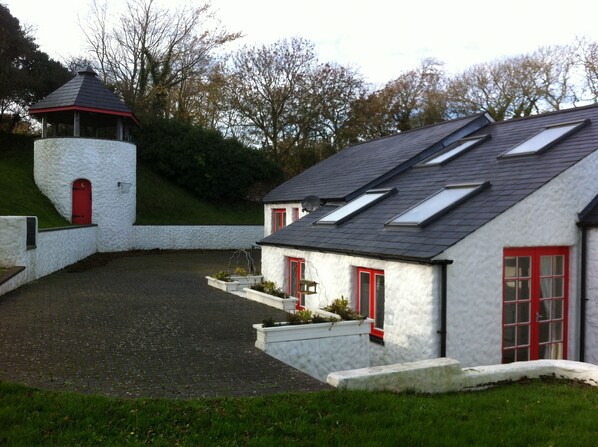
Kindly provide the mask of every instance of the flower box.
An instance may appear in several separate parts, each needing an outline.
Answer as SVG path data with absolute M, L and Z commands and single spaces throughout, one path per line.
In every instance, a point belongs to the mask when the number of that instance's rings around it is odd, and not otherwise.
M 223 281 L 209 276 L 205 276 L 208 282 L 208 285 L 227 292 L 235 292 L 241 290 L 240 282 L 234 281 Z
M 286 298 L 282 298 L 271 295 L 249 288 L 244 288 L 245 296 L 247 299 L 261 303 L 279 309 L 287 311 L 295 310 L 298 299 L 293 297 Z
M 369 334 L 371 329 L 372 319 L 367 318 L 364 320 L 354 320 L 296 325 L 292 325 L 285 323 L 271 327 L 265 327 L 261 324 L 252 325 L 257 332 L 257 338 L 255 346 L 262 350 L 269 343 L 304 340 L 321 338 L 338 337 L 353 335 Z
M 261 283 L 263 279 L 263 275 L 249 275 L 243 276 L 235 275 L 231 275 L 231 280 L 239 283 L 239 291 L 246 287 L 250 287 L 252 285 Z

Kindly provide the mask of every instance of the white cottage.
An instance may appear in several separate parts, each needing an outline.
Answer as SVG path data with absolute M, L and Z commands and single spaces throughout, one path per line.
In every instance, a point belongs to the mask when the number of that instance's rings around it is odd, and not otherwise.
M 320 307 L 343 295 L 357 310 L 375 320 L 370 331 L 372 365 L 450 357 L 470 366 L 538 359 L 565 359 L 598 362 L 598 199 L 598 105 L 496 123 L 484 115 L 450 121 L 350 147 L 278 187 L 265 198 L 266 236 L 261 242 L 263 276 L 284 286 L 291 295 L 299 297 L 299 306 Z M 320 207 L 310 212 L 294 211 L 306 196 L 318 196 Z M 317 293 L 305 296 L 299 288 L 302 279 L 318 282 Z M 293 222 L 288 215 L 298 213 L 301 218 Z

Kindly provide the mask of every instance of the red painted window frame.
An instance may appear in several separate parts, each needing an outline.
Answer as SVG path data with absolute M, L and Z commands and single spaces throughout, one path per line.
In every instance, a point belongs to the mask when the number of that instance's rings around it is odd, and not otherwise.
M 504 248 L 503 253 L 502 284 L 502 301 L 501 303 L 502 319 L 501 354 L 503 364 L 505 350 L 510 350 L 504 344 L 506 322 L 505 321 L 505 309 L 506 283 L 505 266 L 507 257 L 531 257 L 531 281 L 530 300 L 531 302 L 530 311 L 529 360 L 535 360 L 539 359 L 539 335 L 540 325 L 535 319 L 536 314 L 539 312 L 540 308 L 539 290 L 540 286 L 540 256 L 556 256 L 560 255 L 564 256 L 563 313 L 563 359 L 567 360 L 568 338 L 569 277 L 569 247 L 565 246 L 550 246 L 546 247 L 534 247 Z
M 272 234 L 278 231 L 286 226 L 286 208 L 277 208 L 272 210 Z
M 375 281 L 376 276 L 384 276 L 384 271 L 380 270 L 362 267 L 357 267 L 357 312 L 361 307 L 361 273 L 368 273 L 370 276 L 369 293 L 370 297 L 369 308 L 369 318 L 374 319 L 374 323 L 371 324 L 371 335 L 383 339 L 384 335 L 384 330 L 375 327 L 376 313 L 376 279 Z
M 305 260 L 302 258 L 288 257 L 288 296 L 298 298 L 296 309 L 299 310 L 305 309 L 302 303 L 302 300 L 304 302 L 305 298 L 305 294 L 300 293 L 300 282 L 302 278 L 303 280 L 305 269 Z M 292 270 L 291 265 L 293 263 L 297 263 L 297 271 L 296 284 L 297 288 L 296 290 L 292 290 L 293 279 L 291 275 Z
M 294 207 L 293 209 L 292 207 L 292 221 L 294 222 L 298 220 L 299 220 L 299 208 Z

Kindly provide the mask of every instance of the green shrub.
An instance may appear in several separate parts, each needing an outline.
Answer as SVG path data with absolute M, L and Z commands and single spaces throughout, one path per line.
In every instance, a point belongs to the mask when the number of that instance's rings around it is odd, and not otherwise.
M 337 299 L 323 309 L 329 312 L 334 313 L 340 316 L 342 320 L 358 320 L 366 318 L 359 314 L 349 306 L 348 300 L 342 297 Z
M 232 281 L 229 273 L 223 271 L 219 271 L 212 275 L 212 277 L 218 280 L 228 282 Z
M 256 284 L 250 286 L 251 289 L 255 290 L 271 295 L 281 298 L 287 298 L 290 296 L 279 288 L 276 285 L 273 281 L 263 281 L 262 283 Z

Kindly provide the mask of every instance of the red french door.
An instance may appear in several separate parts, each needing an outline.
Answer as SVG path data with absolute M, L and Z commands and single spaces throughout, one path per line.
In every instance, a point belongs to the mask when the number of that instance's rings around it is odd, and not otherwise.
M 288 284 L 288 292 L 289 296 L 298 298 L 298 301 L 296 307 L 299 310 L 304 309 L 305 305 L 305 294 L 301 293 L 300 288 L 300 281 L 305 278 L 304 259 L 298 258 L 289 258 L 288 275 L 289 273 Z
M 503 276 L 503 334 L 502 363 L 542 359 L 565 359 L 567 350 L 567 324 L 569 265 L 569 247 L 536 247 L 534 248 L 514 248 L 504 249 Z
M 90 181 L 85 179 L 78 179 L 73 182 L 72 191 L 72 223 L 79 225 L 92 224 L 92 187 Z

